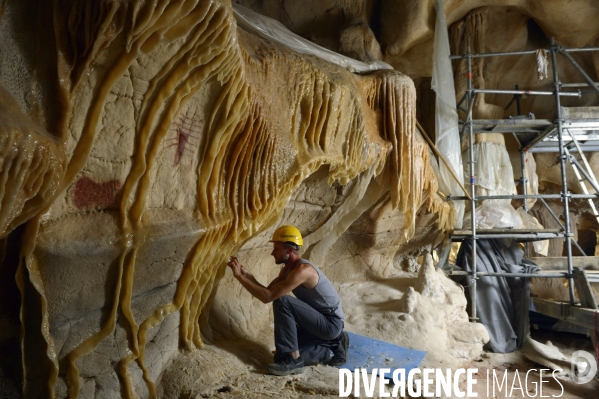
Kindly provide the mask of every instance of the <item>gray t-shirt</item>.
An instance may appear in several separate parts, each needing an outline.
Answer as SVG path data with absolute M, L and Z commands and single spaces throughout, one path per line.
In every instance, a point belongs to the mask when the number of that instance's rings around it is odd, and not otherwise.
M 299 263 L 306 263 L 311 265 L 317 271 L 319 278 L 317 285 L 314 288 L 310 289 L 300 286 L 296 287 L 293 291 L 295 297 L 311 306 L 323 314 L 328 315 L 333 314 L 340 319 L 344 321 L 344 314 L 342 310 L 341 302 L 338 293 L 330 281 L 318 267 L 307 260 L 301 259 Z

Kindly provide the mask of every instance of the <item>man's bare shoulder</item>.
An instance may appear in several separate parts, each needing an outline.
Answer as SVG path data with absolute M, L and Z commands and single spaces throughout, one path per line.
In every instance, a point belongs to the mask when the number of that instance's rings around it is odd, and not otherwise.
M 295 267 L 293 271 L 294 277 L 298 279 L 300 284 L 306 288 L 313 288 L 318 282 L 319 278 L 318 273 L 314 267 L 309 263 L 301 263 Z
M 304 272 L 313 273 L 311 272 L 317 273 L 315 268 L 309 263 L 305 262 L 302 262 L 295 267 L 294 270 L 300 270 L 303 272 Z

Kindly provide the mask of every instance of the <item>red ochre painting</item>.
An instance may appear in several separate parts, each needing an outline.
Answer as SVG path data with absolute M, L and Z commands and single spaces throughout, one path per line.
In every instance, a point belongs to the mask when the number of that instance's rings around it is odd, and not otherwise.
M 121 182 L 118 180 L 111 180 L 104 182 L 97 182 L 87 177 L 81 177 L 75 184 L 72 193 L 72 201 L 75 206 L 80 209 L 103 209 L 115 203 L 116 196 L 121 186 Z
M 180 116 L 178 121 L 174 123 L 172 128 L 175 132 L 175 137 L 165 140 L 166 145 L 163 149 L 163 151 L 171 147 L 175 147 L 175 151 L 173 167 L 179 166 L 180 162 L 184 155 L 186 150 L 191 150 L 197 148 L 197 144 L 191 140 L 197 140 L 202 121 L 197 120 L 193 118 L 185 116 Z M 190 161 L 190 166 L 193 166 L 193 158 Z

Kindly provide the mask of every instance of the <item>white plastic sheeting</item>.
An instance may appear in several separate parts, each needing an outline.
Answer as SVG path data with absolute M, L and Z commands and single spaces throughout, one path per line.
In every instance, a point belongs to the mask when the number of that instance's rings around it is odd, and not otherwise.
M 524 161 L 525 175 L 527 182 L 527 192 L 529 195 L 534 194 L 538 194 L 538 176 L 536 170 L 536 163 L 534 157 L 530 152 L 526 152 Z M 529 214 L 521 206 L 518 210 L 523 222 L 523 228 L 528 229 L 544 229 L 543 225 L 539 222 L 537 218 Z M 535 251 L 538 255 L 547 256 L 549 247 L 549 240 L 534 241 L 533 244 Z M 529 198 L 525 201 L 530 210 L 536 203 L 536 198 Z
M 518 213 L 522 219 L 522 228 L 527 229 L 544 229 L 543 225 L 539 222 L 537 218 L 527 213 L 522 207 L 518 208 Z M 542 240 L 533 242 L 533 246 L 535 251 L 538 255 L 547 256 L 549 247 L 549 240 Z
M 505 145 L 494 142 L 481 142 L 473 144 L 474 175 L 476 176 L 476 195 L 515 195 L 517 192 L 514 180 L 513 168 Z M 461 155 L 466 156 L 467 151 Z M 508 198 L 506 201 L 511 202 Z M 467 175 L 465 170 L 464 175 Z
M 476 177 L 476 196 L 513 195 L 517 194 L 511 162 L 505 145 L 494 142 L 481 142 L 473 145 L 473 159 L 475 163 L 474 173 Z M 511 204 L 511 199 L 495 199 L 491 200 L 485 200 L 476 208 L 475 213 L 476 228 L 481 229 L 490 229 L 494 228 L 503 229 L 511 228 L 516 229 L 543 229 L 543 227 L 534 216 L 528 214 L 520 207 L 517 211 Z M 530 153 L 525 160 L 526 175 L 529 180 L 529 190 L 538 191 L 538 179 L 536 175 L 536 166 Z M 534 247 L 537 254 L 546 256 L 548 249 L 548 240 L 534 242 Z M 468 213 L 464 219 L 464 226 L 470 226 L 472 216 Z
M 458 117 L 456 107 L 456 96 L 455 92 L 452 66 L 449 58 L 450 52 L 447 27 L 442 0 L 435 0 L 435 9 L 437 13 L 437 18 L 434 41 L 434 59 L 432 83 L 432 87 L 436 94 L 436 114 L 435 118 L 436 138 L 436 145 L 439 150 L 446 158 L 457 176 L 462 176 L 462 159 L 460 145 L 458 125 Z M 441 163 L 439 183 L 441 191 L 448 193 L 452 196 L 461 196 L 463 193 L 458 183 L 454 180 L 446 166 Z M 457 228 L 461 228 L 464 212 L 464 201 L 453 201 L 457 212 Z
M 533 156 L 530 152 L 526 152 L 525 157 L 525 174 L 527 181 L 527 194 L 538 194 L 538 175 L 536 169 L 536 164 L 535 160 Z M 529 209 L 533 207 L 536 202 L 536 198 L 530 198 L 526 200 Z
M 476 178 L 476 196 L 511 195 L 517 194 L 513 173 L 512 165 L 505 145 L 494 142 L 481 142 L 473 145 L 474 174 Z M 510 199 L 495 199 L 491 200 L 484 200 L 481 205 L 477 206 L 475 213 L 476 227 L 481 229 L 502 228 L 512 228 L 517 229 L 522 228 L 522 219 L 513 207 Z M 465 225 L 470 225 L 470 214 L 465 219 Z
M 324 60 L 345 68 L 354 73 L 361 73 L 385 69 L 394 69 L 390 65 L 381 61 L 375 61 L 371 63 L 362 62 L 334 52 L 313 43 L 293 33 L 278 21 L 262 15 L 240 5 L 233 3 L 233 10 L 238 26 L 247 31 L 255 34 L 268 40 L 273 41 L 289 48 L 297 52 L 301 53 L 314 55 Z
M 500 229 L 518 229 L 522 228 L 522 220 L 519 214 L 511 205 L 509 200 L 486 200 L 482 201 L 481 205 L 477 206 L 475 211 L 476 229 L 491 229 L 495 228 Z M 464 219 L 464 225 L 469 228 L 471 216 L 469 212 Z

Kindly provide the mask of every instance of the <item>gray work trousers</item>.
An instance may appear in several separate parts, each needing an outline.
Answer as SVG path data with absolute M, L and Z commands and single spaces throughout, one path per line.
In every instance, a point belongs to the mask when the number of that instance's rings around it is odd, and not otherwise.
M 273 301 L 275 344 L 277 355 L 285 354 L 299 350 L 300 354 L 304 360 L 304 364 L 316 364 L 328 360 L 330 351 L 339 345 L 344 324 L 335 314 L 325 315 L 304 302 L 294 297 L 287 295 Z M 278 356 L 274 356 L 276 362 Z

